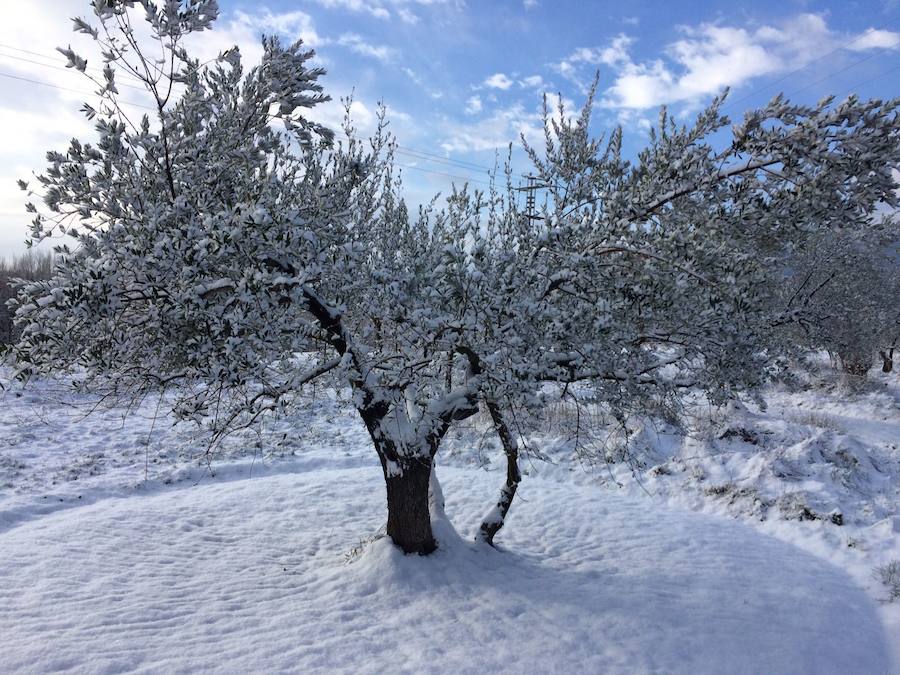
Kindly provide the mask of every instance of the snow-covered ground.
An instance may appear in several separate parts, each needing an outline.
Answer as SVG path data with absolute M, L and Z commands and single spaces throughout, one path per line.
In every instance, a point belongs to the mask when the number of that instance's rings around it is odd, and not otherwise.
M 449 516 L 459 534 L 439 525 L 442 549 L 430 558 L 403 557 L 382 538 L 363 546 L 384 520 L 383 489 L 378 465 L 355 414 L 330 394 L 299 407 L 290 417 L 228 439 L 209 467 L 203 437 L 157 413 L 156 401 L 145 401 L 131 412 L 101 410 L 84 419 L 86 401 L 75 401 L 57 382 L 39 382 L 23 392 L 8 390 L 0 401 L 0 672 L 246 671 L 472 672 L 719 672 L 900 673 L 900 602 L 886 603 L 888 591 L 874 575 L 876 568 L 900 557 L 900 388 L 897 376 L 876 375 L 867 391 L 853 394 L 835 386 L 797 393 L 769 390 L 765 412 L 750 403 L 723 411 L 696 410 L 686 431 L 637 422 L 629 443 L 643 459 L 638 468 L 622 462 L 587 464 L 578 457 L 561 411 L 545 434 L 528 439 L 550 461 L 524 461 L 525 477 L 496 551 L 470 543 L 476 526 L 499 490 L 504 464 L 493 438 L 479 421 L 454 433 L 438 460 Z

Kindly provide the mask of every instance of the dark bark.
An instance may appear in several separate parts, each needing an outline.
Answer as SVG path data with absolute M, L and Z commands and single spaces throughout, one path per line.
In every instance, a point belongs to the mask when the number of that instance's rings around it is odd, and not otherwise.
M 392 464 L 381 461 L 385 467 L 385 476 L 388 512 L 387 533 L 396 545 L 408 554 L 413 553 L 426 556 L 437 548 L 432 531 L 429 504 L 429 488 L 431 469 L 431 460 L 420 460 L 409 462 L 401 467 L 401 473 L 394 475 L 388 469 Z
M 505 519 L 515 495 L 521 479 L 521 474 L 518 467 L 518 445 L 503 417 L 502 412 L 496 403 L 488 400 L 486 404 L 494 425 L 502 444 L 507 460 L 507 473 L 505 483 L 501 489 L 500 498 L 496 505 L 496 509 L 482 523 L 479 529 L 478 539 L 492 545 L 495 536 L 504 525 Z
M 503 526 L 521 479 L 521 474 L 518 467 L 518 444 L 505 420 L 501 409 L 495 400 L 486 397 L 485 403 L 502 444 L 507 461 L 507 471 L 506 480 L 501 490 L 500 497 L 495 508 L 481 523 L 477 539 L 492 545 L 495 536 Z M 483 371 L 481 359 L 475 351 L 463 345 L 458 345 L 456 350 L 468 360 L 470 370 L 473 375 L 480 375 Z
M 887 373 L 892 372 L 894 363 L 893 362 L 894 349 L 892 346 L 889 350 L 885 351 L 879 351 L 879 355 L 882 360 L 882 372 Z
M 429 487 L 433 452 L 429 458 L 408 459 L 402 456 L 392 440 L 385 437 L 381 429 L 381 423 L 389 409 L 383 402 L 358 409 L 374 444 L 382 466 L 386 487 L 388 518 L 386 533 L 406 554 L 412 553 L 427 555 L 437 548 L 432 531 L 429 504 Z
M 453 421 L 464 419 L 478 411 L 475 395 L 454 401 L 427 432 L 422 435 L 421 440 L 427 447 L 427 455 L 410 459 L 409 454 L 421 454 L 422 448 L 417 448 L 417 453 L 401 452 L 395 441 L 383 432 L 384 419 L 390 411 L 389 405 L 383 397 L 374 398 L 368 391 L 363 391 L 363 402 L 357 409 L 367 428 L 381 462 L 386 484 L 388 514 L 387 533 L 404 552 L 425 555 L 436 550 L 437 544 L 433 537 L 429 504 L 429 489 L 432 463 L 440 443 Z

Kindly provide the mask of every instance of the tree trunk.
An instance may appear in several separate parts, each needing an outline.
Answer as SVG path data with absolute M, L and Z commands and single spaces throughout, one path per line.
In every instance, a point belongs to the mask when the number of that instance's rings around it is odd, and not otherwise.
M 507 424 L 498 405 L 491 400 L 486 403 L 494 425 L 502 444 L 507 460 L 507 474 L 505 483 L 501 490 L 500 498 L 497 503 L 487 516 L 483 519 L 476 539 L 492 545 L 495 536 L 503 526 L 509 509 L 521 480 L 521 474 L 518 467 L 518 444 Z
M 429 488 L 431 477 L 432 458 L 405 458 L 394 441 L 383 433 L 382 424 L 390 409 L 384 402 L 359 406 L 358 411 L 367 428 L 381 463 L 385 480 L 388 514 L 386 533 L 405 553 L 428 554 L 436 549 L 431 523 L 429 507 Z
M 384 428 L 390 409 L 384 398 L 364 400 L 358 410 L 368 430 L 382 465 L 385 480 L 388 514 L 386 533 L 405 553 L 429 554 L 438 548 L 433 533 L 430 504 L 430 487 L 441 514 L 443 499 L 437 479 L 432 475 L 434 458 L 441 440 L 454 420 L 462 419 L 477 412 L 477 404 L 470 400 L 475 395 L 462 397 L 455 395 L 445 407 L 438 406 L 443 412 L 434 420 L 428 417 L 425 427 L 416 429 L 414 448 L 399 447 L 400 441 L 386 434 Z
M 398 471 L 385 469 L 388 514 L 387 533 L 397 546 L 407 553 L 426 555 L 434 551 L 437 547 L 432 531 L 429 507 L 429 488 L 431 472 L 431 460 L 425 459 L 408 461 Z M 382 463 L 384 467 L 392 466 L 383 459 Z
M 882 372 L 886 373 L 890 373 L 893 369 L 893 365 L 894 347 L 892 347 L 886 351 L 883 350 L 879 351 L 879 355 L 883 362 L 882 367 Z

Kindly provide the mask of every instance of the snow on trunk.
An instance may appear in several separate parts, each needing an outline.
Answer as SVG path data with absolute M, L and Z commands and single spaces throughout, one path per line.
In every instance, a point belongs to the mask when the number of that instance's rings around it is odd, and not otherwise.
M 518 465 L 518 441 L 512 433 L 503 415 L 502 411 L 494 401 L 487 401 L 487 406 L 495 428 L 501 441 L 507 460 L 507 470 L 506 481 L 502 488 L 499 500 L 483 519 L 479 530 L 475 539 L 493 545 L 493 540 L 498 531 L 502 528 L 521 479 L 521 475 Z

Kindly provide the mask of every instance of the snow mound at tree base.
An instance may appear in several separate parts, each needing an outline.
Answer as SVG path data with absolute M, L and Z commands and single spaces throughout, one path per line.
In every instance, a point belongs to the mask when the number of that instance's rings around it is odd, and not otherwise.
M 526 477 L 499 551 L 470 541 L 480 515 L 496 494 L 496 476 L 470 470 L 440 468 L 448 514 L 463 534 L 438 533 L 442 547 L 431 557 L 404 556 L 384 538 L 360 546 L 383 518 L 383 482 L 375 466 L 364 469 L 324 470 L 200 486 L 150 496 L 108 500 L 48 515 L 0 534 L 0 671 L 311 672 L 778 672 L 809 673 L 885 672 L 890 669 L 881 626 L 873 603 L 838 568 L 735 522 L 695 513 L 657 510 L 650 502 Z

